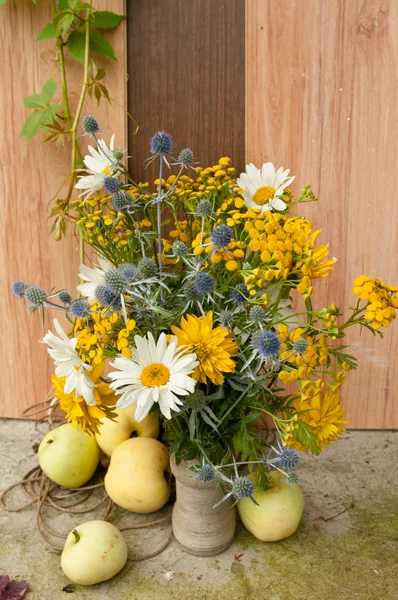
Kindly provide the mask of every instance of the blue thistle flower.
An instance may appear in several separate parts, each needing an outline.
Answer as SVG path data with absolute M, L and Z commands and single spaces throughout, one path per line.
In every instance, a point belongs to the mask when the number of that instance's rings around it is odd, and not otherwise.
M 164 131 L 159 131 L 151 138 L 150 143 L 150 150 L 152 154 L 164 155 L 170 153 L 172 149 L 172 139 L 170 135 Z
M 43 306 L 47 298 L 47 294 L 44 290 L 37 286 L 28 286 L 25 291 L 25 296 L 32 306 L 35 307 Z
M 25 296 L 25 293 L 28 287 L 29 287 L 28 284 L 23 281 L 20 280 L 16 280 L 12 285 L 12 290 L 15 295 L 21 298 Z
M 138 267 L 134 265 L 130 264 L 123 264 L 125 265 L 120 265 L 118 269 L 126 280 L 128 282 L 132 281 L 136 276 L 139 271 Z
M 255 486 L 253 482 L 249 478 L 245 476 L 238 476 L 233 480 L 231 490 L 234 496 L 239 499 L 243 498 L 247 498 L 251 497 L 254 491 Z
M 214 473 L 213 468 L 209 465 L 204 464 L 203 466 L 197 468 L 196 473 L 196 478 L 200 481 L 205 483 L 213 480 L 214 478 Z
M 88 134 L 93 135 L 99 132 L 100 131 L 98 123 L 96 119 L 92 115 L 88 115 L 83 118 L 83 130 Z
M 214 291 L 215 286 L 215 282 L 212 277 L 205 272 L 201 271 L 197 275 L 194 282 L 196 292 L 199 296 L 203 296 L 209 294 Z
M 97 286 L 94 293 L 95 298 L 98 302 L 100 304 L 105 305 L 104 293 L 106 288 L 106 286 L 101 284 Z
M 201 199 L 197 205 L 196 210 L 196 214 L 199 216 L 203 217 L 207 217 L 211 216 L 212 212 L 212 205 L 210 201 L 206 199 Z
M 279 461 L 281 466 L 285 469 L 294 469 L 298 464 L 300 459 L 298 453 L 294 450 L 290 448 L 284 448 L 279 456 Z
M 191 301 L 195 300 L 196 296 L 195 281 L 192 280 L 188 280 L 185 284 L 183 288 L 183 293 L 186 298 Z
M 233 311 L 226 309 L 221 311 L 219 315 L 218 320 L 222 326 L 228 329 L 231 329 L 233 324 L 234 315 Z
M 107 192 L 111 194 L 113 194 L 117 192 L 120 188 L 122 184 L 118 177 L 110 176 L 109 177 L 108 175 L 104 177 L 104 187 Z
M 152 278 L 157 276 L 158 270 L 156 264 L 153 259 L 147 257 L 143 257 L 138 263 L 138 268 L 142 278 Z
M 234 290 L 232 290 L 231 295 L 231 299 L 238 304 L 242 304 L 246 302 L 250 295 L 249 291 L 247 287 L 244 283 L 241 283 L 236 285 Z
M 115 192 L 112 196 L 112 203 L 116 211 L 122 213 L 126 211 L 132 207 L 133 202 L 131 196 L 127 193 L 126 193 L 119 189 L 119 190 Z
M 266 358 L 276 356 L 278 353 L 281 344 L 277 334 L 272 331 L 265 331 L 258 335 L 255 342 L 256 348 L 260 355 Z
M 58 295 L 59 300 L 64 304 L 70 304 L 72 300 L 72 299 L 69 293 L 65 291 L 61 291 Z
M 178 161 L 181 165 L 186 166 L 192 165 L 194 157 L 193 152 L 188 148 L 184 148 L 180 153 L 178 157 Z
M 91 315 L 89 305 L 87 301 L 82 299 L 77 299 L 72 302 L 70 307 L 70 311 L 72 315 L 78 318 L 86 319 L 90 317 Z
M 299 480 L 299 478 L 296 473 L 292 472 L 287 474 L 286 475 L 286 481 L 291 484 L 298 484 Z
M 189 408 L 195 410 L 199 410 L 205 406 L 207 402 L 204 392 L 199 387 L 191 393 L 184 397 L 184 405 Z
M 299 338 L 299 339 L 295 341 L 293 345 L 293 349 L 296 353 L 300 354 L 304 354 L 306 352 L 308 345 L 307 341 L 303 338 Z
M 102 304 L 107 307 L 112 309 L 117 312 L 121 307 L 120 294 L 115 293 L 110 287 L 106 286 L 102 294 L 103 300 Z
M 254 323 L 255 323 L 259 324 L 263 322 L 265 318 L 265 313 L 262 307 L 257 305 L 251 308 L 250 311 L 249 316 L 250 314 L 250 320 Z
M 107 286 L 116 294 L 121 294 L 126 290 L 127 280 L 123 272 L 118 269 L 111 269 L 106 271 L 104 277 Z
M 220 250 L 228 246 L 232 239 L 232 232 L 231 228 L 226 225 L 219 225 L 213 229 L 210 235 L 213 245 L 216 250 Z
M 179 258 L 183 257 L 187 254 L 188 250 L 186 244 L 182 242 L 177 240 L 178 241 L 175 241 L 172 248 L 173 252 L 173 255 Z

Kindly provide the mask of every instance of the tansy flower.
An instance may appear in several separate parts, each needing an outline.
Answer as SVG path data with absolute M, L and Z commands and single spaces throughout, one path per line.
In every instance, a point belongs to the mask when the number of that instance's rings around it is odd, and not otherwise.
M 235 371 L 236 365 L 231 357 L 236 356 L 238 352 L 237 344 L 227 329 L 220 325 L 213 329 L 213 314 L 210 310 L 205 316 L 198 317 L 193 315 L 189 315 L 181 319 L 180 328 L 173 326 L 171 328 L 172 332 L 178 337 L 178 345 L 186 347 L 187 351 L 195 353 L 199 362 L 192 376 L 196 380 L 203 383 L 207 383 L 207 379 L 218 385 L 222 385 L 224 381 L 223 372 L 231 373 Z
M 258 170 L 252 162 L 246 166 L 246 172 L 241 174 L 237 181 L 238 186 L 242 189 L 243 197 L 248 208 L 259 209 L 263 212 L 275 210 L 282 211 L 286 209 L 286 204 L 281 198 L 285 188 L 289 186 L 295 177 L 288 178 L 290 170 L 284 170 L 281 166 L 276 172 L 274 165 L 270 162 L 263 164 L 262 168 Z
M 177 396 L 185 396 L 194 391 L 195 381 L 190 376 L 198 364 L 195 354 L 181 354 L 181 348 L 177 348 L 177 338 L 173 336 L 168 344 L 163 332 L 156 343 L 151 333 L 148 333 L 146 338 L 136 335 L 134 339 L 136 348 L 132 348 L 131 360 L 125 357 L 119 357 L 110 365 L 119 371 L 110 372 L 109 377 L 113 380 L 110 385 L 113 390 L 122 390 L 116 393 L 122 394 L 116 405 L 118 409 L 126 408 L 136 402 L 135 420 L 140 421 L 146 417 L 154 403 L 158 401 L 161 412 L 167 419 L 171 418 L 171 409 L 180 412 L 179 405 L 184 404 Z
M 65 394 L 70 394 L 75 391 L 77 396 L 82 396 L 88 405 L 94 406 L 96 402 L 93 391 L 94 387 L 94 383 L 86 372 L 92 370 L 91 366 L 83 362 L 76 350 L 77 338 L 71 338 L 70 340 L 58 321 L 54 319 L 54 325 L 59 337 L 55 335 L 50 331 L 43 337 L 42 342 L 49 346 L 48 351 L 53 360 L 56 367 L 55 372 L 56 376 L 64 378 L 64 390 Z
M 95 293 L 98 286 L 106 284 L 105 277 L 105 273 L 114 267 L 106 260 L 98 256 L 99 266 L 91 268 L 81 263 L 80 267 L 79 278 L 85 281 L 78 285 L 77 289 L 83 296 L 87 297 L 89 302 L 93 302 L 97 299 Z
M 80 171 L 86 171 L 87 175 L 81 176 L 74 188 L 84 190 L 79 196 L 85 196 L 85 199 L 92 195 L 103 188 L 105 176 L 110 176 L 117 175 L 117 162 L 114 156 L 114 141 L 115 135 L 112 135 L 109 148 L 102 139 L 98 141 L 98 150 L 88 145 L 88 149 L 91 155 L 84 156 L 84 163 L 87 168 Z
M 94 385 L 93 393 L 95 404 L 91 405 L 86 404 L 83 397 L 78 395 L 75 391 L 69 393 L 65 393 L 65 377 L 52 376 L 52 381 L 54 389 L 54 394 L 59 401 L 60 407 L 66 414 L 67 421 L 72 423 L 73 426 L 87 432 L 99 433 L 100 419 L 108 418 L 113 419 L 117 414 L 115 410 L 116 397 L 109 384 L 100 382 L 100 377 L 106 363 L 102 362 L 93 368 L 89 375 Z
M 301 397 L 294 401 L 293 407 L 297 412 L 302 411 L 307 411 L 299 415 L 301 420 L 309 424 L 312 428 L 312 432 L 316 435 L 318 444 L 321 450 L 335 441 L 345 432 L 345 425 L 347 422 L 344 417 L 346 411 L 342 409 L 340 398 L 340 388 L 346 378 L 340 377 L 337 382 L 323 393 L 320 386 L 313 382 L 309 381 L 303 385 Z M 306 449 L 301 445 L 294 436 L 294 430 L 291 430 L 285 440 L 286 444 L 303 451 Z

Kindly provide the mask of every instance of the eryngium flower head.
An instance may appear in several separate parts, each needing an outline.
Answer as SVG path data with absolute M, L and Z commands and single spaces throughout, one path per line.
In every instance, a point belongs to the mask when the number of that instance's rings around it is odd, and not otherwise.
M 236 285 L 234 290 L 232 290 L 231 295 L 231 299 L 235 302 L 239 304 L 245 303 L 250 296 L 250 295 L 249 291 L 247 287 L 244 283 L 241 283 Z
M 287 474 L 286 475 L 286 481 L 291 484 L 297 484 L 299 480 L 299 479 L 296 473 L 292 472 Z
M 200 467 L 197 468 L 196 474 L 196 478 L 200 481 L 205 483 L 213 480 L 214 478 L 214 473 L 213 468 L 209 465 L 204 464 Z
M 293 349 L 296 353 L 300 354 L 304 354 L 306 352 L 308 345 L 307 341 L 303 338 L 299 338 L 299 339 L 295 341 L 293 345 Z
M 116 149 L 115 151 L 114 149 L 113 155 L 115 159 L 117 162 L 121 161 L 124 157 L 124 153 L 122 150 L 118 149 Z
M 216 250 L 220 250 L 228 246 L 232 239 L 232 232 L 231 228 L 226 225 L 219 225 L 213 229 L 210 235 L 213 245 Z
M 147 257 L 143 257 L 138 263 L 138 267 L 140 274 L 142 278 L 152 278 L 157 276 L 158 270 L 156 264 L 153 259 Z
M 244 498 L 248 498 L 252 496 L 255 487 L 253 482 L 249 478 L 245 476 L 238 476 L 233 480 L 231 490 L 234 496 L 239 499 Z
M 265 318 L 265 313 L 262 307 L 257 305 L 258 306 L 253 306 L 250 310 L 250 319 L 253 323 L 257 323 L 259 324 L 263 322 Z
M 193 152 L 188 148 L 184 148 L 180 153 L 178 157 L 178 161 L 181 165 L 186 166 L 188 166 L 192 164 L 194 159 Z
M 198 296 L 203 296 L 209 294 L 214 291 L 215 286 L 215 282 L 211 276 L 204 272 L 200 272 L 196 275 L 194 286 L 195 284 L 195 290 Z
M 211 216 L 212 212 L 212 205 L 210 201 L 206 199 L 201 199 L 197 205 L 196 210 L 196 214 L 202 217 L 207 217 Z
M 159 131 L 151 138 L 150 143 L 150 150 L 152 154 L 158 154 L 162 155 L 170 153 L 172 149 L 172 139 L 170 135 L 164 131 Z
M 119 190 L 112 195 L 112 202 L 114 207 L 116 211 L 122 213 L 126 211 L 132 207 L 133 202 L 131 196 L 127 193 L 126 193 L 121 190 Z
M 207 404 L 206 399 L 204 392 L 200 389 L 195 389 L 195 391 L 185 397 L 183 401 L 185 406 L 191 409 L 195 410 L 199 410 Z
M 188 280 L 185 284 L 183 288 L 183 293 L 185 297 L 189 300 L 195 300 L 196 296 L 195 281 L 193 280 Z
M 255 345 L 260 355 L 266 358 L 273 357 L 277 355 L 280 347 L 280 341 L 276 333 L 272 331 L 265 331 L 257 336 Z
M 65 291 L 61 291 L 58 295 L 59 300 L 64 304 L 70 304 L 72 300 L 72 299 L 69 293 Z
M 120 271 L 127 282 L 131 282 L 136 276 L 139 271 L 138 267 L 132 264 L 127 264 L 127 263 L 119 266 L 118 270 Z
M 279 456 L 280 462 L 281 467 L 285 469 L 294 469 L 298 464 L 300 459 L 298 453 L 294 450 L 290 448 L 284 448 Z
M 94 293 L 95 298 L 99 303 L 100 304 L 105 305 L 104 293 L 106 289 L 106 286 L 101 284 L 97 286 Z
M 121 294 L 126 290 L 127 280 L 123 272 L 118 269 L 111 269 L 106 271 L 104 277 L 106 285 L 116 294 Z
M 86 133 L 91 135 L 95 134 L 99 132 L 99 126 L 97 120 L 92 115 L 88 115 L 83 118 L 83 129 Z
M 122 184 L 120 180 L 116 177 L 109 176 L 105 176 L 104 179 L 104 187 L 107 192 L 111 194 L 113 194 L 117 192 L 121 186 Z
M 20 280 L 16 280 L 12 285 L 12 290 L 15 295 L 21 298 L 25 296 L 26 289 L 30 286 L 24 282 Z
M 47 293 L 42 289 L 36 286 L 28 286 L 25 292 L 25 296 L 32 306 L 37 307 L 44 305 L 47 297 Z
M 172 248 L 173 254 L 175 256 L 179 258 L 183 257 L 187 254 L 188 250 L 186 244 L 178 240 L 176 241 L 175 241 Z
M 84 319 L 89 318 L 91 315 L 89 305 L 87 301 L 82 299 L 77 299 L 72 302 L 70 307 L 70 311 L 73 316 Z
M 103 291 L 103 305 L 115 311 L 119 311 L 121 307 L 120 294 L 117 294 L 109 287 L 107 285 Z
M 226 309 L 220 312 L 218 319 L 219 323 L 224 327 L 228 329 L 231 329 L 233 324 L 234 315 L 233 311 Z

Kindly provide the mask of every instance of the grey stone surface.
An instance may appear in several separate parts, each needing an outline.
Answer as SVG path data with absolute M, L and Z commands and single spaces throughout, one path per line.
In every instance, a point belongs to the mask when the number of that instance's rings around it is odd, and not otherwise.
M 398 600 L 398 474 L 397 470 L 398 432 L 349 432 L 343 439 L 324 451 L 320 457 L 305 456 L 298 470 L 306 501 L 304 519 L 295 535 L 281 542 L 268 544 L 257 541 L 239 524 L 234 545 L 220 556 L 209 558 L 197 558 L 185 554 L 174 540 L 164 552 L 155 558 L 139 562 L 130 559 L 122 572 L 110 581 L 88 588 L 70 584 L 61 571 L 59 554 L 47 548 L 36 532 L 34 507 L 14 514 L 0 510 L 0 573 L 26 580 L 29 585 L 28 600 L 54 600 L 70 598 L 78 600 L 214 600 L 362 600 Z M 31 422 L 4 420 L 0 422 L 0 491 L 18 479 L 38 461 L 31 447 L 41 439 Z M 132 558 L 156 550 L 167 536 L 170 527 L 166 525 L 127 532 L 126 536 Z M 57 515 L 50 511 L 47 515 L 52 526 L 66 533 L 79 523 L 100 517 L 100 511 L 82 516 Z M 111 520 L 118 526 L 153 519 L 115 509 Z M 24 499 L 23 493 L 16 491 L 12 498 L 15 505 Z

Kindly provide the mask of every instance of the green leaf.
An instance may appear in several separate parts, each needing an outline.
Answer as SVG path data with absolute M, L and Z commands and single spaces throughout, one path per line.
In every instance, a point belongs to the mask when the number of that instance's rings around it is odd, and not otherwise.
M 68 9 L 61 12 L 54 16 L 53 21 L 54 26 L 56 35 L 62 35 L 66 33 L 69 28 L 72 24 L 74 17 L 74 15 L 72 11 Z
M 73 31 L 68 37 L 67 42 L 67 46 L 70 53 L 73 58 L 80 63 L 84 64 L 85 50 L 85 34 L 81 32 L 77 31 Z
M 93 14 L 93 23 L 92 21 L 93 26 L 102 29 L 111 29 L 117 27 L 122 20 L 126 19 L 126 15 L 120 15 L 112 12 L 106 11 L 98 11 Z
M 57 86 L 56 80 L 52 77 L 43 85 L 42 90 L 42 96 L 45 101 L 45 104 L 49 104 L 55 93 Z
M 56 37 L 56 33 L 55 28 L 53 23 L 51 22 L 44 27 L 36 39 L 35 42 L 43 40 L 48 40 L 53 39 Z
M 58 10 L 61 11 L 67 10 L 69 8 L 69 4 L 68 0 L 59 0 L 58 5 Z
M 5 4 L 6 0 L 0 0 L 0 6 Z
M 90 48 L 95 52 L 101 56 L 112 59 L 117 61 L 113 48 L 109 41 L 102 35 L 96 32 L 90 31 Z
M 46 104 L 41 94 L 31 94 L 33 95 L 26 96 L 23 101 L 24 106 L 31 109 L 38 108 L 45 108 Z
M 28 116 L 24 124 L 20 133 L 20 137 L 26 136 L 28 143 L 40 130 L 44 129 L 41 121 L 42 117 L 42 111 L 37 111 Z

